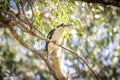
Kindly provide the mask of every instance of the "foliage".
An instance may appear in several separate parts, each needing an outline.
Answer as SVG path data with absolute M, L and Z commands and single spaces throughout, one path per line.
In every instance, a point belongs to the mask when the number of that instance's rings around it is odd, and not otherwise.
M 40 32 L 42 32 L 46 37 L 48 33 L 48 32 L 58 24 L 61 22 L 70 23 L 72 23 L 73 26 L 67 31 L 65 35 L 65 39 L 67 39 L 67 47 L 68 47 L 73 50 L 84 56 L 85 58 L 96 72 L 97 72 L 102 79 L 103 80 L 119 80 L 120 78 L 120 25 L 120 9 L 115 7 L 113 7 L 97 4 L 89 4 L 79 1 L 63 1 L 65 0 L 60 1 L 56 0 L 51 1 L 42 1 L 34 0 L 32 6 L 33 6 L 34 14 L 34 20 L 33 20 L 29 18 Z M 30 78 L 30 79 L 41 78 L 41 80 L 48 80 L 53 79 L 50 75 L 50 73 L 47 68 L 47 67 L 44 63 L 39 57 L 34 55 L 28 50 L 21 46 L 11 35 L 8 30 L 4 28 L 0 28 L 0 80 L 4 77 L 9 76 L 16 76 L 26 80 L 26 79 Z M 65 73 L 71 76 L 75 75 L 76 73 L 76 76 L 71 78 L 72 80 L 75 79 L 83 80 L 84 79 L 92 79 L 94 78 L 91 74 L 90 70 L 85 66 L 83 62 L 76 57 L 71 54 L 70 52 L 66 51 L 64 52 L 65 56 L 64 58 L 65 60 L 63 64 L 63 69 Z M 29 43 L 32 47 L 33 46 L 38 49 L 44 49 L 45 43 L 43 40 L 40 40 L 26 34 L 18 29 L 16 29 L 19 34 L 21 35 L 22 39 Z M 14 1 L 11 3 L 9 2 L 13 0 L 11 0 L 8 2 L 5 1 L 4 5 L 7 7 L 10 5 L 13 5 Z M 31 10 L 28 5 L 28 11 Z M 15 0 L 16 4 L 19 3 Z M 1 4 L 0 4 L 1 7 L 3 5 Z

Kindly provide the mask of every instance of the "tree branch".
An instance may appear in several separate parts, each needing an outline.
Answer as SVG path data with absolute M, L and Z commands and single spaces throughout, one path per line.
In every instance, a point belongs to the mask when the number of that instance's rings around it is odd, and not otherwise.
M 51 66 L 50 61 L 47 60 L 47 57 L 46 57 L 44 52 L 40 51 L 37 50 L 30 46 L 25 42 L 21 39 L 14 29 L 13 30 L 14 23 L 11 22 L 11 20 L 5 20 L 7 19 L 5 15 L 5 14 L 0 12 L 0 17 L 1 15 L 0 20 L 1 22 L 6 25 L 6 26 L 12 34 L 17 41 L 22 45 L 31 51 L 36 55 L 40 56 L 44 61 L 47 65 L 50 71 L 56 80 L 60 80 L 59 79 L 53 67 Z M 10 17 L 10 16 L 9 15 L 9 17 Z
M 88 3 L 98 3 L 106 5 L 111 5 L 116 7 L 120 7 L 120 1 L 118 0 L 80 0 Z
M 49 69 L 52 73 L 55 79 L 58 80 L 60 79 L 58 78 L 56 73 L 53 67 L 51 66 L 50 61 L 48 61 L 46 56 L 45 56 L 44 52 L 40 51 L 37 50 L 30 46 L 21 39 L 19 37 L 15 31 L 14 32 L 13 28 L 8 26 L 8 28 L 17 41 L 22 45 L 34 53 L 34 54 L 39 56 L 44 60 L 47 65 Z

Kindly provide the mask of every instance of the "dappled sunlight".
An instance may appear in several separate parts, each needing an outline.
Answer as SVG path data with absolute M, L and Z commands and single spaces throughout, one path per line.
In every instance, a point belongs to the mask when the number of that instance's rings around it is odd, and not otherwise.
M 48 33 L 55 28 L 56 30 L 56 26 L 61 23 L 68 23 L 72 24 L 65 32 L 65 34 L 63 40 L 61 44 L 62 45 L 74 51 L 79 55 L 86 60 L 92 69 L 98 74 L 101 79 L 102 80 L 120 80 L 120 9 L 116 7 L 97 4 L 88 3 L 81 1 L 67 1 L 61 0 L 63 1 L 55 0 L 51 1 L 47 0 L 43 1 L 35 0 L 28 2 L 25 0 L 21 1 L 22 4 L 19 3 L 19 0 L 9 0 L 2 3 L 4 4 L 0 4 L 0 9 L 1 13 L 7 17 L 10 22 L 14 23 L 13 28 L 20 38 L 18 40 L 14 38 L 7 26 L 9 25 L 8 23 L 3 21 L 3 22 L 7 24 L 8 25 L 1 25 L 2 24 L 2 19 L 4 20 L 1 16 L 0 18 L 0 80 L 4 78 L 9 78 L 8 76 L 17 78 L 23 80 L 23 79 L 40 80 L 53 80 L 54 77 L 45 60 L 44 59 L 48 60 L 50 64 L 51 62 L 51 58 L 49 61 L 49 55 L 45 54 L 47 42 L 51 42 L 47 40 L 46 41 Z M 93 74 L 89 68 L 82 59 L 78 58 L 78 56 L 74 55 L 74 52 L 68 50 L 63 47 L 62 48 L 62 50 L 58 53 L 60 53 L 59 58 L 58 56 L 61 65 L 60 65 L 62 70 L 66 75 L 70 80 L 86 80 L 90 79 L 91 80 L 95 79 L 94 75 Z M 13 17 L 10 21 L 9 18 L 10 16 L 5 14 L 7 13 L 13 13 L 8 9 L 10 8 L 14 9 L 17 13 L 13 14 L 17 19 L 14 20 Z M 27 44 L 23 46 L 20 42 L 23 42 L 21 41 L 17 41 L 21 39 Z M 21 12 L 22 16 L 18 12 L 23 9 L 25 8 L 25 11 Z M 45 58 L 43 58 L 37 55 L 41 54 L 45 56 Z M 26 48 L 26 45 L 32 46 L 30 48 Z M 23 6 L 19 7 L 18 8 L 18 3 Z M 56 45 L 60 47 L 62 47 L 60 45 Z M 51 68 L 54 68 L 53 64 Z M 60 32 L 56 34 L 56 35 L 61 33 Z M 6 11 L 6 13 L 3 13 L 4 11 Z M 39 52 L 41 53 L 37 53 L 37 51 Z M 4 7 L 3 9 L 1 8 Z M 54 63 L 57 64 L 59 63 Z

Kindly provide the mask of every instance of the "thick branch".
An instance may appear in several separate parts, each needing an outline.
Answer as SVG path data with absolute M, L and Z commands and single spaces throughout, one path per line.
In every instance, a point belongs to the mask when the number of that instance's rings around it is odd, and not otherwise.
M 8 20 L 5 20 L 8 18 L 4 18 L 6 17 L 1 14 L 3 13 L 0 13 L 0 17 L 1 15 L 0 20 L 0 21 L 6 25 L 6 26 L 10 31 L 16 40 L 25 47 L 31 51 L 35 54 L 38 55 L 44 60 L 48 67 L 51 72 L 56 80 L 59 80 L 59 78 L 58 78 L 56 73 L 54 69 L 51 65 L 49 61 L 48 61 L 46 56 L 42 53 L 42 50 L 41 52 L 37 50 L 30 46 L 21 39 L 13 28 L 14 24 Z
M 41 52 L 35 49 L 24 42 L 23 43 L 22 39 L 20 39 L 16 32 L 12 29 L 14 28 L 10 28 L 8 27 L 12 34 L 15 38 L 16 40 L 20 42 L 20 44 L 21 44 L 25 47 L 31 51 L 35 54 L 40 56 L 45 62 L 47 65 L 49 69 L 52 73 L 55 79 L 58 80 L 59 80 L 56 73 L 55 72 L 49 61 L 48 61 L 46 56 L 45 58 L 45 55 Z
M 23 41 L 21 40 L 23 39 L 20 39 L 16 32 L 13 30 L 13 28 L 8 27 L 8 28 L 17 41 L 19 41 L 19 43 L 23 45 L 25 47 L 31 51 L 35 54 L 40 56 L 45 62 L 47 65 L 49 69 L 52 73 L 55 79 L 58 80 L 60 79 L 58 78 L 56 73 L 50 63 L 47 59 L 47 57 L 45 57 L 45 55 L 41 52 L 35 49 L 27 44 Z
M 118 7 L 120 7 L 120 1 L 118 0 L 80 0 L 88 3 L 98 3 L 106 5 L 110 5 Z

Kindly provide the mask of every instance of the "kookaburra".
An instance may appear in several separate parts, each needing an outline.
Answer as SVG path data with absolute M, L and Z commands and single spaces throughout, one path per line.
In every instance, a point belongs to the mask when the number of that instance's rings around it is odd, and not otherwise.
M 56 29 L 52 29 L 49 33 L 47 37 L 49 39 L 54 42 L 58 44 L 61 44 L 62 40 L 64 36 L 65 30 L 68 29 L 66 28 L 72 24 L 68 24 L 63 23 L 59 24 L 59 25 L 54 28 Z M 49 42 L 47 42 L 46 45 L 47 54 L 50 55 L 51 55 L 54 50 L 58 48 L 58 46 L 53 43 Z

